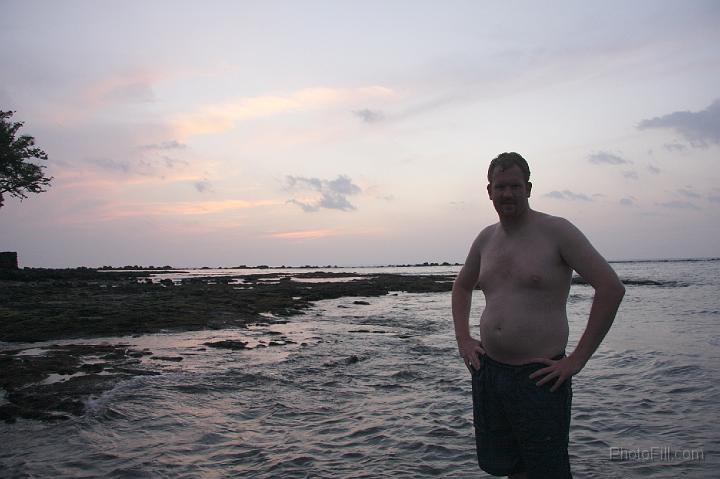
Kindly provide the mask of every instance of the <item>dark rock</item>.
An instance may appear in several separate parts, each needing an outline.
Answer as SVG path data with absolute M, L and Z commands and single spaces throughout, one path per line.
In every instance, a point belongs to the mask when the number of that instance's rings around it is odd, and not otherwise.
M 82 371 L 90 373 L 98 373 L 104 370 L 104 368 L 103 364 L 97 363 L 93 363 L 89 364 L 83 364 L 80 368 Z
M 350 273 L 354 281 L 306 283 L 293 281 L 268 282 L 269 277 L 280 278 L 281 274 L 264 274 L 186 278 L 170 287 L 171 281 L 166 279 L 163 284 L 144 282 L 151 272 L 81 269 L 65 270 L 25 269 L 15 271 L 0 270 L 0 302 L 3 306 L 3 317 L 0 323 L 0 341 L 39 341 L 62 338 L 127 335 L 137 335 L 172 330 L 186 331 L 225 328 L 241 328 L 256 323 L 260 325 L 288 321 L 263 317 L 259 313 L 270 313 L 276 316 L 290 317 L 306 311 L 315 301 L 348 297 L 377 297 L 399 291 L 414 293 L 451 291 L 453 275 L 415 275 L 378 274 L 366 275 Z M 253 284 L 253 289 L 238 289 L 234 283 L 238 280 Z M 123 352 L 113 351 L 105 360 L 121 360 Z M 312 274 L 319 277 L 346 275 L 342 274 Z M 364 304 L 368 301 L 357 300 L 355 304 Z
M 150 359 L 155 360 L 157 360 L 173 362 L 178 362 L 183 361 L 184 358 L 180 356 L 154 356 Z
M 352 304 L 357 305 L 370 305 L 370 303 L 366 301 L 357 300 L 352 302 L 354 303 Z
M 84 413 L 85 398 L 99 395 L 111 388 L 119 381 L 139 375 L 158 374 L 149 370 L 127 367 L 138 361 L 127 356 L 132 352 L 127 345 L 90 344 L 70 345 L 44 347 L 44 354 L 36 355 L 17 355 L 17 351 L 0 351 L 0 388 L 7 390 L 6 398 L 8 402 L 0 406 L 0 419 L 6 422 L 14 422 L 17 417 L 42 420 L 61 420 Z M 46 384 L 41 383 L 52 373 L 70 377 Z M 105 359 L 97 362 L 98 356 Z
M 211 342 L 207 342 L 203 343 L 204 345 L 215 348 L 223 348 L 227 349 L 236 350 L 247 349 L 247 342 L 240 341 L 234 340 L 223 340 L 221 341 Z
M 149 351 L 132 351 L 127 354 L 127 356 L 134 358 L 141 358 L 141 357 L 153 355 L 153 353 Z

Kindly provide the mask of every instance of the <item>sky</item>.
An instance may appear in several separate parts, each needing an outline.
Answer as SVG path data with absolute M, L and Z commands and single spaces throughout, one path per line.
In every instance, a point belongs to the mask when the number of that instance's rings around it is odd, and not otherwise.
M 0 251 L 18 251 L 21 267 L 168 265 L 179 267 L 254 265 L 370 265 L 463 261 L 477 232 L 498 220 L 486 193 L 487 165 L 499 152 L 516 151 L 529 160 L 532 176 L 531 208 L 571 220 L 609 260 L 720 257 L 720 2 L 712 1 L 381 1 L 72 1 L 0 0 L 0 110 L 11 110 L 48 156 L 46 173 L 54 178 L 48 191 L 22 200 L 7 198 L 0 212 Z

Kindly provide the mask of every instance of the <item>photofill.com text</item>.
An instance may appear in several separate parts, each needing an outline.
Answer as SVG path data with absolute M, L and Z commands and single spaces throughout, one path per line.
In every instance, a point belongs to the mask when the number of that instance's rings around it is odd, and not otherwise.
M 658 446 L 647 448 L 635 448 L 613 447 L 609 447 L 609 459 L 612 461 L 645 461 L 649 462 L 658 461 L 669 462 L 693 460 L 698 461 L 704 461 L 705 458 L 703 449 L 683 449 L 666 446 Z

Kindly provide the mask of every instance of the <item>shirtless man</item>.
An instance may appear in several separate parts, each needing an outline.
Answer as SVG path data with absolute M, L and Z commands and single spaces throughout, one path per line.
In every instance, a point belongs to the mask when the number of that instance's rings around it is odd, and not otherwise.
M 517 153 L 503 153 L 491 162 L 488 172 L 488 193 L 499 216 L 499 222 L 483 229 L 473 243 L 463 267 L 455 280 L 452 295 L 452 311 L 459 352 L 472 374 L 474 422 L 479 466 L 489 474 L 514 478 L 566 478 L 571 477 L 567 450 L 572 392 L 571 377 L 581 371 L 609 330 L 625 291 L 615 272 L 578 229 L 566 220 L 529 209 L 531 186 L 528 163 Z M 595 289 L 587 326 L 574 351 L 566 357 L 568 326 L 566 307 L 573 269 Z M 483 291 L 486 303 L 480 322 L 480 341 L 470 336 L 469 319 L 472 293 L 476 286 Z

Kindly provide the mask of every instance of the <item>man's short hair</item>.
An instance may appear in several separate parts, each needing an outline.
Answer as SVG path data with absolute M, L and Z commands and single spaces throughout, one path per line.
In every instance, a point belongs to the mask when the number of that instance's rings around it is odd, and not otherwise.
M 501 171 L 507 170 L 513 166 L 518 166 L 522 172 L 524 176 L 525 183 L 528 183 L 530 178 L 530 170 L 527 161 L 519 154 L 515 152 L 506 152 L 499 155 L 491 161 L 488 171 L 488 182 L 491 184 L 495 168 L 500 168 Z

